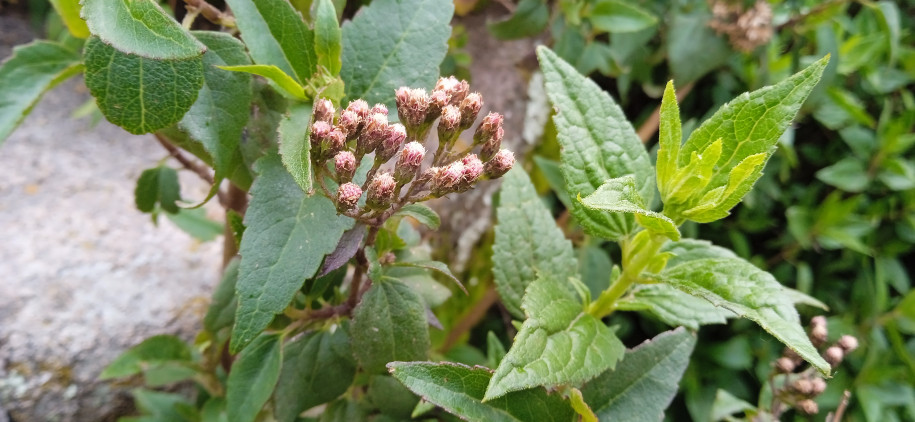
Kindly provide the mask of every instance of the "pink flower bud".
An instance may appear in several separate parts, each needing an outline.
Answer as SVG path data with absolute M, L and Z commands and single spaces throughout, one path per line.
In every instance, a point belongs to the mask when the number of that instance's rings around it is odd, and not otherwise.
M 799 411 L 805 414 L 809 415 L 813 415 L 817 414 L 819 410 L 816 402 L 811 399 L 806 399 L 798 402 L 796 406 Z
M 315 122 L 321 121 L 325 122 L 329 124 L 333 124 L 335 109 L 331 101 L 327 99 L 317 99 L 314 104 L 314 108 L 313 113 Z
M 433 176 L 431 188 L 433 194 L 437 196 L 441 196 L 455 191 L 462 179 L 464 171 L 464 167 L 463 163 L 459 161 L 455 161 L 442 168 L 439 169 Z
M 450 148 L 450 144 L 454 142 L 460 133 L 459 128 L 461 117 L 458 107 L 451 105 L 447 105 L 442 111 L 442 115 L 438 125 L 438 134 L 439 142 L 446 145 Z
M 841 349 L 847 353 L 853 351 L 857 349 L 859 345 L 857 338 L 849 335 L 842 335 L 837 342 L 837 344 Z
M 312 145 L 312 148 L 316 149 L 320 151 L 321 146 L 327 138 L 333 129 L 331 125 L 324 121 L 316 121 L 312 126 L 310 136 L 310 141 Z
M 425 156 L 426 151 L 424 146 L 418 142 L 413 141 L 406 144 L 402 150 L 394 169 L 394 177 L 397 182 L 402 185 L 408 183 L 413 180 L 421 166 Z
M 500 126 L 493 135 L 486 140 L 481 148 L 480 157 L 483 161 L 488 161 L 498 152 L 501 147 L 501 142 L 504 135 L 504 131 Z
M 439 90 L 433 90 L 429 98 L 429 106 L 425 118 L 425 122 L 431 122 L 440 116 L 445 106 L 449 104 L 450 100 L 450 96 L 447 92 Z
M 338 123 L 338 127 L 347 134 L 347 139 L 354 139 L 358 134 L 359 127 L 362 120 L 356 112 L 352 110 L 345 110 L 341 115 Z
M 388 208 L 393 200 L 396 186 L 396 182 L 390 173 L 383 172 L 375 175 L 368 186 L 367 193 L 367 199 L 366 204 L 371 208 L 378 210 L 382 210 Z
M 336 206 L 338 212 L 342 213 L 355 209 L 362 194 L 362 190 L 358 185 L 348 182 L 339 186 L 337 191 Z
M 487 176 L 491 179 L 499 178 L 509 171 L 513 167 L 514 161 L 514 156 L 512 152 L 503 148 L 490 160 L 485 164 L 484 169 Z
M 395 96 L 399 118 L 404 125 L 411 128 L 419 127 L 425 121 L 429 106 L 429 99 L 424 89 L 411 89 L 406 87 L 402 87 L 397 90 Z
M 350 102 L 347 107 L 347 110 L 355 112 L 358 117 L 362 120 L 365 120 L 369 115 L 369 108 L 367 102 L 361 99 L 357 99 Z
M 344 150 L 336 154 L 334 158 L 335 170 L 338 182 L 342 183 L 351 181 L 355 173 L 357 167 L 357 163 L 354 155 L 352 152 Z
M 460 82 L 453 76 L 439 78 L 434 88 L 435 91 L 442 91 L 450 95 L 460 86 Z
M 844 358 L 845 353 L 841 347 L 837 346 L 832 346 L 827 348 L 822 357 L 834 368 L 835 368 L 841 363 Z
M 369 113 L 371 114 L 375 114 L 379 113 L 384 115 L 387 116 L 388 114 L 388 110 L 385 104 L 377 103 L 371 109 Z
M 388 129 L 388 123 L 387 116 L 377 113 L 372 115 L 366 122 L 362 132 L 357 141 L 357 154 L 365 154 L 375 150 L 382 140 L 386 137 Z
M 389 125 L 387 132 L 383 140 L 376 148 L 376 162 L 382 163 L 386 162 L 395 155 L 402 145 L 407 136 L 405 128 L 403 125 L 398 123 L 398 124 Z
M 477 117 L 483 105 L 482 96 L 478 93 L 470 93 L 460 102 L 461 122 L 460 126 L 462 130 L 470 129 Z
M 474 144 L 477 145 L 486 141 L 495 135 L 502 126 L 503 122 L 503 116 L 498 113 L 489 113 L 483 120 L 475 132 L 474 137 Z
M 333 157 L 336 153 L 346 148 L 346 134 L 339 128 L 334 128 L 322 142 L 322 153 L 324 158 L 328 158 Z
M 792 373 L 796 367 L 795 362 L 791 359 L 787 357 L 781 357 L 775 361 L 775 366 L 776 370 L 780 373 Z
M 822 378 L 816 377 L 811 380 L 812 387 L 811 394 L 815 396 L 820 394 L 824 392 L 826 388 L 826 382 Z
M 470 91 L 470 88 L 468 82 L 462 79 L 459 84 L 453 88 L 451 96 L 451 105 L 459 105 L 466 98 Z
M 469 154 L 462 158 L 463 170 L 461 178 L 461 186 L 468 190 L 472 185 L 480 177 L 484 170 L 484 166 L 481 160 L 477 156 L 476 154 Z

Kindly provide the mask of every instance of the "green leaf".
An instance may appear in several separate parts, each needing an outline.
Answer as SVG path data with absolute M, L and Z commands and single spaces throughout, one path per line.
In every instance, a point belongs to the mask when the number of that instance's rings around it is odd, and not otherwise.
M 734 313 L 724 308 L 718 307 L 703 299 L 686 293 L 664 284 L 642 285 L 633 290 L 631 296 L 620 299 L 617 303 L 617 309 L 624 311 L 647 311 L 666 324 L 673 327 L 684 326 L 697 331 L 701 325 L 726 323 L 728 318 L 737 317 Z
M 46 41 L 35 41 L 31 43 L 15 47 L 12 55 L 0 65 L 0 100 L 0 145 L 31 110 L 44 93 L 66 79 L 78 73 L 82 69 L 80 52 L 71 50 L 60 44 Z
M 288 74 L 278 67 L 273 65 L 264 65 L 258 64 L 256 65 L 220 66 L 218 68 L 229 71 L 249 73 L 265 77 L 273 83 L 283 95 L 293 99 L 304 100 L 310 99 L 305 93 L 304 87 L 297 82 Z
M 724 64 L 733 53 L 725 38 L 716 34 L 707 24 L 713 17 L 705 10 L 698 10 L 689 14 L 673 13 L 670 22 L 669 30 L 666 37 L 667 53 L 670 68 L 676 82 L 682 86 L 697 80 L 710 71 Z
M 396 379 L 388 375 L 374 375 L 370 379 L 366 396 L 367 401 L 376 407 L 385 416 L 390 417 L 391 422 L 404 420 L 409 418 L 420 399 Z
M 154 211 L 156 204 L 160 204 L 161 208 L 170 213 L 177 213 L 179 208 L 176 202 L 180 199 L 180 190 L 177 172 L 172 168 L 165 166 L 160 166 L 150 169 L 144 170 L 138 179 L 135 189 L 135 202 L 138 209 L 143 212 L 149 213 Z
M 311 104 L 295 104 L 290 106 L 288 114 L 280 121 L 278 130 L 280 143 L 279 150 L 284 165 L 293 178 L 302 190 L 310 195 L 313 188 L 309 138 L 312 109 Z
M 696 343 L 696 336 L 682 328 L 665 332 L 627 352 L 614 370 L 607 371 L 587 384 L 582 390 L 585 401 L 590 405 L 601 421 L 658 421 L 663 419 L 665 410 L 677 393 L 678 383 L 690 361 L 690 356 Z
M 204 81 L 195 102 L 177 125 L 192 138 L 201 143 L 206 151 L 212 158 L 212 164 L 215 170 L 215 185 L 227 177 L 237 168 L 244 165 L 239 148 L 239 143 L 250 112 L 250 104 L 252 100 L 251 78 L 248 74 L 227 72 L 218 68 L 220 66 L 249 64 L 250 60 L 246 54 L 244 45 L 229 34 L 211 31 L 194 31 L 194 36 L 209 48 L 203 56 Z M 210 193 L 215 194 L 218 188 L 214 187 Z
M 705 258 L 689 261 L 669 268 L 657 275 L 648 275 L 690 294 L 706 299 L 716 306 L 725 308 L 742 317 L 752 320 L 797 353 L 824 374 L 829 375 L 830 367 L 810 342 L 801 324 L 790 294 L 768 273 L 759 269 L 747 262 L 737 258 Z
M 199 208 L 187 209 L 189 208 L 179 208 L 176 213 L 167 213 L 166 217 L 180 229 L 201 242 L 206 242 L 214 240 L 225 231 L 223 223 L 209 219 L 206 210 Z
M 511 17 L 503 21 L 487 24 L 488 28 L 492 35 L 498 39 L 505 40 L 511 40 L 534 36 L 542 32 L 546 27 L 549 20 L 549 9 L 545 0 L 521 0 Z
M 437 230 L 440 226 L 441 222 L 439 215 L 433 210 L 427 206 L 420 204 L 408 204 L 397 211 L 393 216 L 408 216 L 413 218 L 418 222 L 433 230 Z
M 859 159 L 854 157 L 847 157 L 829 166 L 817 171 L 816 178 L 829 185 L 834 186 L 847 192 L 859 193 L 866 189 L 870 182 L 867 170 L 864 163 Z
M 362 7 L 352 20 L 343 24 L 343 63 L 340 75 L 345 83 L 345 92 L 349 99 L 362 98 L 370 104 L 383 103 L 394 109 L 394 91 L 401 86 L 431 89 L 439 75 L 439 66 L 448 51 L 447 42 L 451 34 L 450 23 L 455 6 L 451 0 L 385 0 Z
M 229 422 L 253 422 L 260 411 L 271 395 L 280 375 L 280 370 L 283 360 L 282 338 L 278 335 L 262 334 L 250 344 L 250 346 L 240 353 L 233 365 L 228 377 L 226 391 L 227 413 Z
M 144 371 L 153 365 L 157 365 L 167 362 L 185 362 L 191 360 L 191 350 L 185 342 L 173 335 L 158 335 L 149 338 L 129 349 L 107 366 L 99 375 L 99 379 L 104 380 L 114 378 L 119 378 L 137 374 Z
M 375 282 L 354 310 L 351 332 L 354 355 L 366 371 L 372 373 L 384 373 L 386 363 L 399 360 L 422 360 L 427 358 L 430 342 L 425 307 L 421 299 L 409 287 L 398 281 Z
M 182 406 L 192 406 L 192 403 L 186 398 L 179 394 L 165 393 L 143 389 L 135 389 L 131 391 L 137 409 L 147 415 L 151 416 L 151 418 L 136 418 L 137 421 L 150 422 L 181 421 L 187 420 L 179 409 Z M 128 418 L 121 418 L 120 421 L 126 421 Z
M 605 92 L 591 80 L 581 75 L 571 66 L 545 47 L 539 47 L 537 51 L 546 83 L 547 94 L 557 112 L 553 118 L 558 131 L 558 139 L 561 146 L 561 164 L 570 196 L 588 196 L 609 179 L 630 175 L 634 175 L 642 199 L 647 203 L 651 202 L 654 192 L 654 173 L 646 150 L 622 111 Z M 595 210 L 590 210 L 573 200 L 572 213 L 589 234 L 615 240 L 623 238 L 635 231 L 634 218 L 628 214 L 609 214 Z
M 501 362 L 489 384 L 483 401 L 488 401 L 502 396 L 510 392 L 540 386 L 552 388 L 564 385 L 576 386 L 614 367 L 625 351 L 625 347 L 612 331 L 598 319 L 584 311 L 584 306 L 554 278 L 542 276 L 528 286 L 522 305 L 528 317 L 517 335 L 511 348 Z
M 590 13 L 589 18 L 595 29 L 605 32 L 616 33 L 634 32 L 642 30 L 657 24 L 657 18 L 650 13 L 639 7 L 617 0 L 600 0 L 595 4 Z
M 203 321 L 204 326 L 206 330 L 212 333 L 216 333 L 223 328 L 231 326 L 234 321 L 235 313 L 237 306 L 237 299 L 235 293 L 240 259 L 236 257 L 232 259 L 224 269 L 221 281 L 212 294 L 211 302 Z
M 332 0 L 318 0 L 315 12 L 314 24 L 315 40 L 315 50 L 319 66 L 323 66 L 329 71 L 331 75 L 339 75 L 342 65 L 342 33 L 337 18 L 337 14 Z
M 465 294 L 469 294 L 467 290 L 460 280 L 454 275 L 446 264 L 439 261 L 423 260 L 421 261 L 398 261 L 391 265 L 395 266 L 399 266 L 420 268 L 432 270 L 436 271 L 446 276 L 454 282 Z
M 178 122 L 195 102 L 204 80 L 203 61 L 199 56 L 178 60 L 157 60 L 123 53 L 104 43 L 96 37 L 91 37 L 85 47 L 86 85 L 97 100 L 99 108 L 108 120 L 134 134 L 152 132 Z
M 298 414 L 315 406 L 335 399 L 346 391 L 352 382 L 356 368 L 352 355 L 349 336 L 343 328 L 339 327 L 333 333 L 325 331 L 314 332 L 306 334 L 302 337 L 285 345 L 283 353 L 283 365 L 274 397 L 275 415 L 279 422 L 293 422 Z
M 572 421 L 577 419 L 575 413 L 566 401 L 557 394 L 548 394 L 542 387 L 509 393 L 502 397 L 482 403 L 486 387 L 493 375 L 488 369 L 481 367 L 471 367 L 460 364 L 447 362 L 438 363 L 424 362 L 393 362 L 387 366 L 391 374 L 411 390 L 428 401 L 465 420 L 501 422 L 542 421 Z
M 553 276 L 562 280 L 578 273 L 577 264 L 571 243 L 557 226 L 552 216 L 538 196 L 534 187 L 523 169 L 513 169 L 504 176 L 497 213 L 498 222 L 495 227 L 495 240 L 493 246 L 493 274 L 496 288 L 507 310 L 518 319 L 525 317 L 521 307 L 525 290 L 538 275 Z
M 88 38 L 90 34 L 87 24 L 80 16 L 81 12 L 80 0 L 50 0 L 50 2 L 67 27 L 70 33 L 75 37 L 82 39 Z
M 682 141 L 682 128 L 678 105 L 673 81 L 669 81 L 665 89 L 659 111 L 660 122 L 659 127 L 659 148 L 657 152 L 657 160 L 656 164 L 657 182 L 662 199 L 670 197 L 672 193 L 669 189 L 673 181 L 672 179 L 678 168 L 677 161 Z
M 353 219 L 336 215 L 336 209 L 329 199 L 321 195 L 306 196 L 284 168 L 276 154 L 269 154 L 257 161 L 255 166 L 259 176 L 252 187 L 252 198 L 245 216 L 246 231 L 240 246 L 241 259 L 237 290 L 239 302 L 230 348 L 233 352 L 240 350 L 266 327 L 277 313 L 282 312 L 307 279 L 317 272 L 325 255 L 334 250 L 344 231 L 353 226 Z
M 186 59 L 198 57 L 207 49 L 185 30 L 159 6 L 158 2 L 151 0 L 82 0 L 82 17 L 86 22 L 91 33 L 101 39 L 106 44 L 124 54 L 134 55 L 150 59 Z
M 285 0 L 226 0 L 236 18 L 236 22 L 242 38 L 256 64 L 277 67 L 284 73 L 293 77 L 298 83 L 306 83 L 316 71 L 317 58 L 314 49 L 314 35 L 304 22 L 300 14 Z
M 714 245 L 710 241 L 685 238 L 677 242 L 667 242 L 661 247 L 660 252 L 673 254 L 667 263 L 667 268 L 671 268 L 690 261 L 706 258 L 738 258 L 734 252 L 728 249 Z
M 680 240 L 680 234 L 676 224 L 663 214 L 647 210 L 645 204 L 640 196 L 633 176 L 629 175 L 618 178 L 608 180 L 590 195 L 584 198 L 578 197 L 578 201 L 590 209 L 600 210 L 615 213 L 634 214 L 637 222 L 649 231 L 655 234 L 663 235 L 674 241 Z

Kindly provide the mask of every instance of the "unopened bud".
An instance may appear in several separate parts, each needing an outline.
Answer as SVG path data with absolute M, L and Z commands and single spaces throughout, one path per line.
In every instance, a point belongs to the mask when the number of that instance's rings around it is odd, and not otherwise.
M 346 148 L 346 134 L 339 128 L 334 128 L 322 142 L 322 153 L 325 158 L 333 157 L 336 153 Z
M 335 109 L 332 102 L 327 99 L 317 99 L 314 104 L 314 109 L 313 113 L 315 122 L 321 121 L 325 122 L 329 124 L 333 124 Z
M 405 128 L 403 125 L 398 123 L 389 126 L 386 135 L 376 149 L 376 155 L 375 160 L 379 163 L 384 163 L 394 156 L 403 144 L 403 143 L 407 136 Z
M 425 122 L 430 123 L 440 116 L 445 108 L 450 102 L 450 96 L 447 92 L 439 90 L 433 90 L 429 97 L 429 106 L 425 118 Z
M 333 128 L 329 123 L 322 121 L 316 121 L 312 126 L 310 136 L 310 141 L 313 149 L 315 149 L 319 152 L 322 144 L 323 144 L 333 129 Z
M 460 82 L 456 77 L 452 76 L 446 77 L 440 77 L 437 82 L 434 88 L 435 91 L 442 91 L 449 95 L 451 95 L 460 86 Z
M 486 161 L 491 160 L 494 155 L 500 150 L 501 146 L 501 142 L 504 135 L 504 131 L 500 126 L 491 137 L 484 142 L 480 152 L 480 156 L 481 160 Z
M 420 127 L 425 121 L 429 105 L 429 99 L 424 89 L 412 89 L 405 87 L 401 87 L 396 91 L 395 98 L 397 106 L 399 118 L 404 125 L 413 128 Z
M 823 379 L 818 377 L 814 377 L 811 381 L 812 386 L 811 391 L 811 396 L 816 396 L 821 394 L 825 391 L 826 387 L 826 383 Z
M 405 184 L 413 180 L 418 172 L 425 156 L 426 151 L 424 146 L 418 142 L 412 141 L 405 145 L 395 166 L 394 175 L 395 180 L 401 185 Z
M 461 178 L 461 187 L 464 189 L 469 189 L 472 185 L 480 177 L 484 170 L 484 166 L 481 160 L 474 154 L 469 154 L 462 158 L 463 170 Z
M 358 185 L 348 182 L 339 186 L 337 191 L 336 206 L 338 212 L 342 213 L 355 209 L 362 194 L 362 190 Z
M 827 348 L 822 357 L 834 368 L 840 364 L 844 358 L 844 352 L 842 348 L 838 346 L 832 346 Z
M 352 152 L 348 151 L 341 151 L 336 154 L 334 158 L 335 170 L 338 182 L 342 183 L 351 181 L 355 173 L 357 166 L 356 159 Z
M 485 164 L 484 169 L 486 175 L 491 179 L 499 178 L 509 171 L 513 167 L 514 161 L 514 156 L 512 152 L 503 148 L 490 160 Z
M 781 357 L 775 361 L 775 367 L 778 373 L 792 373 L 796 367 L 795 363 L 792 359 L 785 357 Z
M 388 125 L 387 116 L 379 113 L 371 115 L 367 122 L 365 123 L 364 128 L 357 141 L 357 154 L 365 154 L 375 150 L 386 136 L 388 131 Z
M 842 335 L 837 342 L 837 344 L 844 352 L 848 353 L 857 349 L 859 345 L 858 340 L 854 337 L 850 335 Z
M 380 173 L 375 175 L 369 184 L 367 190 L 367 199 L 366 204 L 371 208 L 378 210 L 383 210 L 389 207 L 393 200 L 396 186 L 396 182 L 390 173 Z
M 451 95 L 451 105 L 460 105 L 462 101 L 466 98 L 470 91 L 470 88 L 468 82 L 462 79 L 457 86 L 453 88 Z
M 808 415 L 813 415 L 817 414 L 819 410 L 816 402 L 811 399 L 807 399 L 797 402 L 797 409 L 801 412 Z
M 481 93 L 470 93 L 461 102 L 459 107 L 461 115 L 461 121 L 460 126 L 461 130 L 469 129 L 473 124 L 477 117 L 483 105 Z
M 380 103 L 376 103 L 371 109 L 369 113 L 372 114 L 378 114 L 376 113 L 384 114 L 386 117 L 388 114 L 388 109 L 386 105 Z
M 458 107 L 451 105 L 447 105 L 442 111 L 442 115 L 438 125 L 438 134 L 439 142 L 450 147 L 450 144 L 454 142 L 460 133 L 459 127 L 461 120 L 461 116 Z
M 474 137 L 474 144 L 477 145 L 487 141 L 496 134 L 503 124 L 503 116 L 498 113 L 489 113 L 483 120 L 475 132 Z
M 358 134 L 358 130 L 362 119 L 359 116 L 354 110 L 345 110 L 341 115 L 338 123 L 338 127 L 347 134 L 347 140 L 355 139 Z
M 809 337 L 814 346 L 818 347 L 824 344 L 827 340 L 828 332 L 825 323 L 821 324 L 814 324 L 812 323 Z
M 800 378 L 795 381 L 791 386 L 793 390 L 801 394 L 806 396 L 811 394 L 813 390 L 813 385 L 811 381 L 805 378 Z
M 439 169 L 433 176 L 431 187 L 432 193 L 437 196 L 441 196 L 455 191 L 462 179 L 464 171 L 464 167 L 463 163 L 459 161 L 455 161 Z
M 369 112 L 370 110 L 367 102 L 361 99 L 357 99 L 350 102 L 348 105 L 346 110 L 353 111 L 361 120 L 365 120 L 370 114 Z

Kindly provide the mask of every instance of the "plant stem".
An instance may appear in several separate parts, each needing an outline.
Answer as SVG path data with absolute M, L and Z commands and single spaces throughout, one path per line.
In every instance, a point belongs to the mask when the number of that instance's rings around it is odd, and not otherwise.
M 235 235 L 232 228 L 228 223 L 228 212 L 232 210 L 243 216 L 247 205 L 247 192 L 238 187 L 230 181 L 224 204 L 227 213 L 226 221 L 224 225 L 223 267 L 224 269 L 228 264 L 238 253 L 238 249 L 235 240 Z
M 623 296 L 630 288 L 634 284 L 638 281 L 641 274 L 653 260 L 660 248 L 666 240 L 662 237 L 646 234 L 648 238 L 647 242 L 636 245 L 638 235 L 623 242 L 623 271 L 620 275 L 593 303 L 588 306 L 588 313 L 596 317 L 601 318 L 611 314 L 615 309 L 617 300 Z

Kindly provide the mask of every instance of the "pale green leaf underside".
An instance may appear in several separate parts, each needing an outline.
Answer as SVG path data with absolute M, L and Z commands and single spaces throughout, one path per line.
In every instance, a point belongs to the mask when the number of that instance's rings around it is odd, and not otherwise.
M 561 146 L 561 168 L 571 196 L 588 196 L 609 179 L 633 175 L 640 194 L 646 203 L 650 203 L 654 193 L 654 171 L 646 151 L 637 135 L 620 108 L 602 89 L 591 80 L 581 75 L 571 66 L 546 47 L 541 47 L 537 49 L 544 77 L 548 96 L 556 112 L 554 119 L 558 132 L 558 139 Z M 601 211 L 589 209 L 573 200 L 572 212 L 589 234 L 615 240 L 620 239 L 635 231 L 634 217 L 629 214 L 609 214 Z
M 669 218 L 659 213 L 648 210 L 640 196 L 633 175 L 628 175 L 622 177 L 608 180 L 590 195 L 584 198 L 579 196 L 578 201 L 588 208 L 613 213 L 633 214 L 639 224 L 654 234 L 663 235 L 674 241 L 680 240 L 680 234 L 676 224 Z
M 625 347 L 612 331 L 597 318 L 584 312 L 582 304 L 562 285 L 554 278 L 541 277 L 530 285 L 524 298 L 523 307 L 528 316 L 509 351 L 502 360 L 488 386 L 484 400 L 488 401 L 502 396 L 510 392 L 539 386 L 554 387 L 562 385 L 578 385 L 614 367 L 625 351 Z
M 200 56 L 207 48 L 185 30 L 171 17 L 165 13 L 156 1 L 150 0 L 82 0 L 82 19 L 87 21 L 90 32 L 121 52 L 151 59 L 186 59 Z
M 450 23 L 455 6 L 451 0 L 385 0 L 362 7 L 353 18 L 342 26 L 343 38 L 342 68 L 340 74 L 345 84 L 346 96 L 351 99 L 364 98 L 369 104 L 384 103 L 393 111 L 395 90 L 402 86 L 431 89 L 439 75 L 439 66 L 448 51 L 447 42 L 451 34 Z
M 492 376 L 491 370 L 481 367 L 471 367 L 460 364 L 447 362 L 438 363 L 426 362 L 393 362 L 387 366 L 390 373 L 412 391 L 426 400 L 465 420 L 474 421 L 510 422 L 571 421 L 576 420 L 575 414 L 567 402 L 557 394 L 548 394 L 542 387 L 509 393 L 502 397 L 482 403 L 486 388 Z
M 394 214 L 396 216 L 408 216 L 413 218 L 418 222 L 433 230 L 437 230 L 440 226 L 441 222 L 440 216 L 433 210 L 427 206 L 420 204 L 408 204 L 403 207 Z
M 226 385 L 227 414 L 229 422 L 253 422 L 263 406 L 270 397 L 279 377 L 283 358 L 281 335 L 262 334 L 245 350 L 240 354 L 232 366 Z
M 278 129 L 280 146 L 279 150 L 283 164 L 303 191 L 311 195 L 313 187 L 309 137 L 312 109 L 311 104 L 296 104 L 289 107 L 288 114 L 281 119 Z
M 407 286 L 399 281 L 390 280 L 373 284 L 354 311 L 351 333 L 354 354 L 361 365 L 369 373 L 384 373 L 386 363 L 401 360 L 409 361 L 426 359 L 430 345 L 425 306 L 421 298 Z
M 0 67 L 0 128 L 0 145 L 31 110 L 44 93 L 60 82 L 82 70 L 80 54 L 54 42 L 42 41 L 35 42 L 15 47 L 13 53 Z
M 571 243 L 557 226 L 550 212 L 539 198 L 535 188 L 522 168 L 512 170 L 504 176 L 499 205 L 497 209 L 497 223 L 495 227 L 495 240 L 493 246 L 493 272 L 495 284 L 504 305 L 517 319 L 525 318 L 521 308 L 522 300 L 526 288 L 540 274 L 562 280 L 578 274 L 577 264 Z
M 304 87 L 297 82 L 289 75 L 276 66 L 256 64 L 257 65 L 220 66 L 221 69 L 229 71 L 249 73 L 265 77 L 277 87 L 280 93 L 292 99 L 307 100 L 308 96 L 305 93 Z
M 682 328 L 665 332 L 627 352 L 615 369 L 606 372 L 586 385 L 582 390 L 585 400 L 601 421 L 657 422 L 663 419 L 664 411 L 677 393 L 678 383 L 690 361 L 690 356 L 696 343 L 696 336 Z
M 353 219 L 337 215 L 335 207 L 329 199 L 321 195 L 307 196 L 283 167 L 278 156 L 273 152 L 260 159 L 255 166 L 259 175 L 252 187 L 252 199 L 245 216 L 246 230 L 240 246 L 241 261 L 237 291 L 239 302 L 230 348 L 235 353 L 257 336 L 277 314 L 284 310 L 306 279 L 314 275 L 319 268 L 324 256 L 334 250 L 344 231 L 353 226 Z
M 617 304 L 617 309 L 624 311 L 647 311 L 666 324 L 673 327 L 684 326 L 697 331 L 701 325 L 726 323 L 728 318 L 733 318 L 738 316 L 727 309 L 716 306 L 704 299 L 686 293 L 664 284 L 654 284 L 638 286 L 630 296 L 621 299 Z

